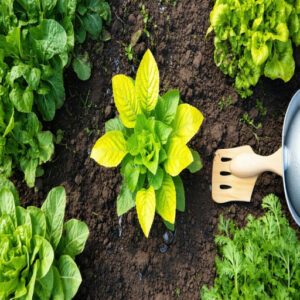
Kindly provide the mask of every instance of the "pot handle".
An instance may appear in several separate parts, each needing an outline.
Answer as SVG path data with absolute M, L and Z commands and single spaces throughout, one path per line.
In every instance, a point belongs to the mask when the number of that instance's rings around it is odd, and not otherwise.
M 283 177 L 283 160 L 282 147 L 273 154 L 269 156 L 261 156 L 254 153 L 247 153 L 241 154 L 237 156 L 231 161 L 230 166 L 231 173 L 236 176 L 241 178 L 245 178 L 254 177 L 259 175 L 264 172 L 268 171 L 273 172 Z

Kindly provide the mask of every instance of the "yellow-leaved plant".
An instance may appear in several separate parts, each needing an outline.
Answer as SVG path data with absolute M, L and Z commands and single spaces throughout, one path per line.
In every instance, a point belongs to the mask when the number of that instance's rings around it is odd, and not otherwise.
M 178 89 L 169 91 L 162 96 L 159 95 L 159 71 L 155 60 L 150 50 L 145 53 L 138 69 L 135 81 L 131 78 L 124 75 L 115 75 L 112 80 L 114 100 L 120 116 L 106 122 L 105 127 L 106 133 L 97 141 L 92 150 L 91 157 L 99 164 L 106 167 L 117 167 L 121 162 L 121 172 L 123 179 L 121 190 L 117 200 L 117 212 L 119 217 L 136 206 L 139 222 L 146 237 L 148 237 L 155 215 L 155 211 L 161 216 L 168 228 L 174 228 L 176 209 L 183 212 L 185 208 L 185 196 L 183 184 L 178 174 L 187 167 L 192 173 L 201 169 L 202 163 L 198 152 L 189 149 L 187 144 L 198 131 L 203 121 L 203 114 L 193 106 L 181 102 Z

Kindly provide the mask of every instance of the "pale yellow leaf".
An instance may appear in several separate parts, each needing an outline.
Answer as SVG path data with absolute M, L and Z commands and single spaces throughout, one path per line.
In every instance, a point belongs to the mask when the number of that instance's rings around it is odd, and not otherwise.
M 130 128 L 134 128 L 136 120 L 136 116 L 140 113 L 140 106 L 136 98 L 135 93 L 135 89 L 133 80 L 131 78 L 124 75 L 117 75 L 113 77 L 112 82 L 114 98 L 115 103 L 118 111 L 120 115 L 120 118 L 125 127 Z
M 204 118 L 201 112 L 196 108 L 188 104 L 180 104 L 178 107 L 175 118 L 173 122 L 173 136 L 176 136 L 182 139 L 183 142 L 186 143 L 190 141 L 193 136 L 197 133 L 202 123 Z
M 119 164 L 127 153 L 126 144 L 122 131 L 109 131 L 99 139 L 98 139 L 93 148 L 91 152 L 91 158 L 95 160 L 99 164 L 106 167 L 115 167 L 119 165 Z
M 172 224 L 174 224 L 175 220 L 176 210 L 176 191 L 175 186 L 173 180 L 171 176 L 165 173 L 165 174 L 161 188 L 157 191 L 156 192 L 156 210 L 161 217 L 166 221 Z
M 137 100 L 140 104 L 143 111 L 148 112 L 152 111 L 155 107 L 157 103 L 158 99 L 159 91 L 159 71 L 155 60 L 150 50 L 147 50 L 141 62 L 137 72 L 135 88 L 136 88 L 136 94 Z
M 178 176 L 181 171 L 189 166 L 193 161 L 193 156 L 190 150 L 186 144 L 185 144 L 181 138 L 173 137 L 170 141 L 167 150 L 167 159 L 164 164 L 164 165 L 166 172 L 172 176 Z
M 136 208 L 139 222 L 143 231 L 145 236 L 148 237 L 154 219 L 155 213 L 156 200 L 155 199 L 155 193 L 154 189 L 151 185 L 148 189 L 142 189 L 136 193 Z

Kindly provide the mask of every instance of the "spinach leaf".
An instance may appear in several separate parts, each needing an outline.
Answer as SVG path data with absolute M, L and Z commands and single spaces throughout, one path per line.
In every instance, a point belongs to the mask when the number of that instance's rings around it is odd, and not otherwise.
M 51 159 L 54 148 L 52 135 L 49 131 L 44 132 L 37 116 L 46 121 L 53 120 L 57 109 L 63 105 L 65 98 L 63 75 L 64 68 L 71 64 L 73 56 L 74 58 L 73 66 L 80 79 L 87 80 L 90 76 L 92 67 L 87 54 L 81 55 L 79 47 L 74 51 L 76 36 L 82 35 L 81 43 L 85 41 L 87 36 L 100 40 L 103 22 L 110 22 L 110 9 L 106 1 L 72 0 L 43 0 L 39 1 L 33 0 L 6 0 L 0 2 L 0 175 L 8 177 L 12 175 L 14 169 L 18 167 L 24 174 L 24 178 L 29 187 L 33 187 L 37 176 L 41 175 L 42 171 L 41 165 Z M 81 22 L 77 23 L 79 16 L 81 16 Z M 31 121 L 35 118 L 36 122 Z

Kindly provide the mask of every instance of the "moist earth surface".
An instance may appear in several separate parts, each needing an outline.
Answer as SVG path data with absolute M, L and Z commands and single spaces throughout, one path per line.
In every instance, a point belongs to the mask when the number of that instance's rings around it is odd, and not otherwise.
M 253 96 L 245 100 L 240 99 L 233 87 L 232 80 L 220 72 L 213 60 L 213 35 L 205 38 L 212 1 L 169 0 L 143 1 L 149 17 L 146 28 L 149 34 L 143 33 L 134 47 L 134 59 L 130 62 L 125 54 L 125 48 L 138 31 L 145 28 L 140 1 L 112 0 L 112 23 L 107 29 L 112 35 L 111 41 L 104 43 L 91 42 L 85 45 L 94 65 L 91 80 L 84 82 L 79 81 L 71 70 L 67 71 L 65 78 L 67 97 L 64 107 L 58 112 L 53 123 L 43 125 L 54 132 L 61 128 L 64 132 L 64 138 L 56 148 L 54 159 L 45 166 L 45 175 L 37 180 L 35 190 L 28 190 L 18 174 L 14 179 L 20 190 L 25 205 L 40 205 L 52 187 L 62 184 L 66 189 L 68 197 L 67 218 L 78 218 L 84 220 L 90 228 L 90 236 L 83 254 L 77 259 L 84 280 L 75 299 L 199 299 L 199 289 L 205 284 L 212 285 L 215 274 L 214 261 L 217 250 L 214 244 L 214 235 L 217 231 L 218 217 L 222 214 L 227 218 L 232 218 L 242 226 L 246 221 L 247 214 L 259 215 L 263 213 L 261 206 L 261 198 L 271 192 L 281 197 L 284 210 L 288 213 L 284 198 L 281 178 L 271 173 L 266 173 L 258 179 L 251 203 L 230 203 L 222 205 L 216 204 L 211 200 L 211 175 L 214 152 L 219 148 L 228 148 L 249 144 L 258 154 L 269 155 L 281 146 L 281 134 L 285 111 L 292 96 L 300 86 L 300 73 L 297 65 L 295 75 L 289 83 L 262 79 L 254 90 Z M 157 216 L 148 240 L 143 236 L 134 209 L 119 219 L 116 213 L 116 198 L 120 189 L 121 177 L 118 169 L 106 169 L 97 165 L 89 156 L 92 146 L 104 131 L 104 123 L 116 115 L 111 88 L 111 79 L 114 74 L 123 73 L 134 77 L 139 61 L 147 48 L 151 49 L 159 65 L 161 81 L 161 93 L 173 88 L 179 89 L 183 101 L 192 104 L 203 112 L 205 119 L 200 131 L 190 143 L 191 147 L 200 152 L 205 167 L 194 175 L 187 171 L 182 174 L 186 192 L 186 213 L 177 213 L 175 235 L 169 233 Z M 250 124 L 242 117 L 246 112 L 254 124 Z M 297 64 L 297 49 L 294 51 Z

